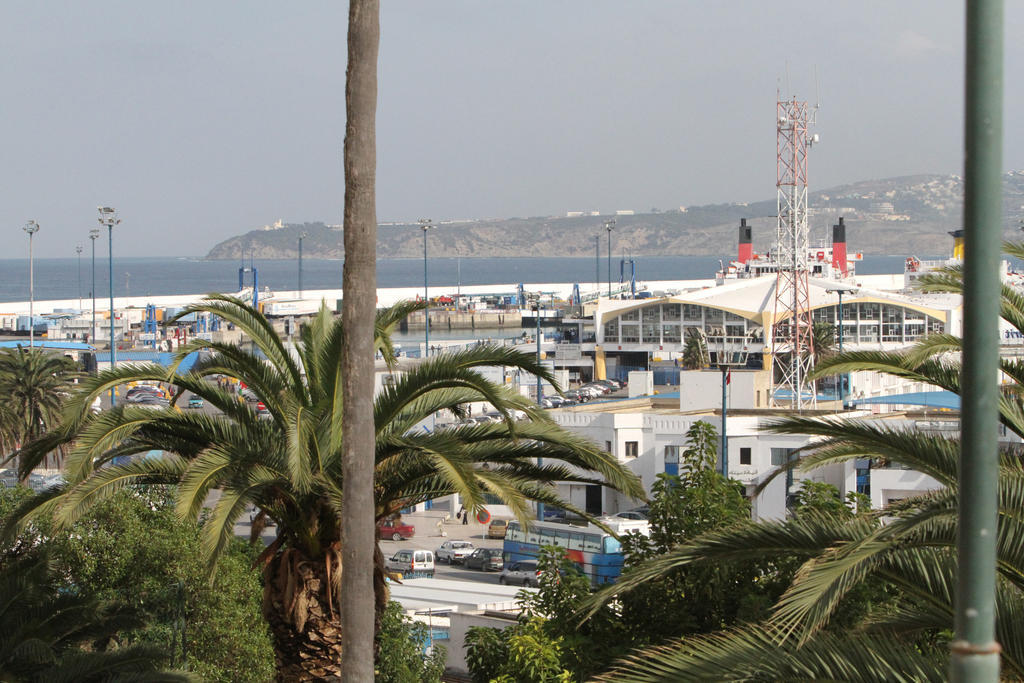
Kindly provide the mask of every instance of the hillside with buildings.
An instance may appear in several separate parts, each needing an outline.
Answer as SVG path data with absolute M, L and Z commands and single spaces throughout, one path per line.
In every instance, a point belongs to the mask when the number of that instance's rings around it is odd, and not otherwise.
M 753 203 L 735 203 L 674 208 L 670 210 L 569 211 L 560 216 L 439 222 L 430 233 L 431 253 L 448 256 L 499 257 L 593 256 L 596 237 L 604 235 L 604 221 L 615 218 L 615 248 L 637 255 L 687 255 L 726 256 L 734 251 L 737 223 L 744 217 L 753 225 L 755 251 L 766 251 L 774 239 L 776 202 L 772 199 Z M 961 227 L 963 179 L 949 175 L 922 175 L 878 180 L 870 180 L 810 193 L 811 244 L 827 240 L 829 227 L 844 215 L 851 249 L 869 254 L 939 254 L 948 251 L 947 231 Z M 299 234 L 304 232 L 304 255 L 315 258 L 341 258 L 343 253 L 341 226 L 316 223 L 291 224 L 280 222 L 223 241 L 208 251 L 207 259 L 232 259 L 252 253 L 259 259 L 296 257 Z M 419 257 L 422 253 L 421 231 L 416 224 L 381 224 L 378 234 L 379 257 Z M 1009 237 L 1018 234 L 1024 212 L 1024 171 L 1010 171 L 1004 177 L 1005 234 Z

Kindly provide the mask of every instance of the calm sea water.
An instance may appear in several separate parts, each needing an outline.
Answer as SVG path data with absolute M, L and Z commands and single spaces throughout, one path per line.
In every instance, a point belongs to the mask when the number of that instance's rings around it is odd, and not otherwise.
M 115 258 L 113 265 L 114 296 L 193 294 L 213 291 L 232 292 L 238 287 L 238 262 L 177 258 Z M 577 282 L 590 287 L 595 281 L 595 260 L 586 258 L 431 258 L 428 263 L 430 287 L 454 287 L 460 282 L 464 285 L 515 283 Z M 37 300 L 89 298 L 92 284 L 91 260 L 86 253 L 81 260 L 81 271 L 77 258 L 34 259 L 35 296 Z M 637 280 L 673 280 L 711 278 L 719 267 L 719 259 L 712 257 L 681 256 L 677 257 L 635 257 Z M 380 259 L 378 263 L 378 287 L 411 287 L 423 284 L 423 259 Z M 25 259 L 0 259 L 0 301 L 27 301 L 29 297 L 29 262 Z M 298 287 L 298 269 L 296 260 L 256 260 L 260 286 L 276 290 L 292 290 Z M 305 258 L 303 262 L 303 289 L 341 288 L 342 261 Z M 866 256 L 857 269 L 862 274 L 902 272 L 904 256 Z M 109 291 L 108 261 L 97 256 L 95 282 L 97 297 L 106 297 Z M 608 260 L 602 258 L 598 268 L 602 282 L 607 282 Z M 612 279 L 618 283 L 620 269 L 619 260 L 612 258 Z M 626 263 L 626 279 L 630 268 Z

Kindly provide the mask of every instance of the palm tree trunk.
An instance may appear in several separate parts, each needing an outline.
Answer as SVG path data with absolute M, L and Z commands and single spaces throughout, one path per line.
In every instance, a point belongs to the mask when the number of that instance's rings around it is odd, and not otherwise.
M 342 640 L 340 624 L 328 593 L 331 589 L 324 561 L 313 561 L 292 549 L 274 556 L 264 572 L 264 588 L 263 611 L 273 635 L 278 681 L 332 680 L 337 678 L 339 661 L 342 653 Z M 330 560 L 333 572 L 338 570 L 337 562 Z
M 343 316 L 345 331 L 342 353 L 343 389 L 343 449 L 342 576 L 341 617 L 343 650 L 342 679 L 354 683 L 374 680 L 375 593 L 374 586 L 375 554 L 375 507 L 373 489 L 375 440 L 373 408 L 374 328 L 376 293 L 375 261 L 376 253 L 375 175 L 376 167 L 375 118 L 377 99 L 377 66 L 379 35 L 379 0 L 350 0 L 346 89 L 346 132 L 344 146 L 345 191 L 344 225 Z

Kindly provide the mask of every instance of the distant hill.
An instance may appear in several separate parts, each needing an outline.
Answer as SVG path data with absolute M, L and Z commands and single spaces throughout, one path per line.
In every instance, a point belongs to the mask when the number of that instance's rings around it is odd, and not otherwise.
M 922 175 L 866 181 L 810 193 L 811 244 L 828 243 L 831 225 L 841 216 L 845 218 L 850 249 L 868 254 L 944 254 L 950 249 L 948 231 L 961 227 L 963 182 L 959 176 Z M 690 207 L 668 211 L 616 216 L 613 250 L 638 255 L 701 255 L 726 256 L 735 252 L 738 220 L 745 217 L 753 225 L 755 250 L 766 251 L 774 239 L 776 203 L 773 199 L 750 204 L 723 204 Z M 580 216 L 489 219 L 440 224 L 428 234 L 433 256 L 502 257 L 593 256 L 596 236 L 601 236 L 602 254 L 606 240 L 603 224 L 610 216 Z M 305 231 L 304 255 L 311 258 L 342 258 L 342 230 L 321 223 L 279 224 L 221 241 L 206 256 L 211 259 L 232 259 L 252 253 L 259 259 L 296 258 L 298 234 Z M 380 225 L 377 250 L 379 257 L 419 257 L 422 253 L 422 237 L 418 225 Z M 1011 171 L 1004 176 L 1004 234 L 1017 235 L 1024 215 L 1024 171 Z

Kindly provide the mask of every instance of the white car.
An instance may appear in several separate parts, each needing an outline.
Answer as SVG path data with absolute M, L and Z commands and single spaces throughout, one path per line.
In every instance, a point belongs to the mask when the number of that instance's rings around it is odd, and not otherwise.
M 474 551 L 475 547 L 471 542 L 460 540 L 450 540 L 444 542 L 435 552 L 435 557 L 438 562 L 445 562 L 449 564 L 459 564 Z
M 432 551 L 407 549 L 398 551 L 394 556 L 386 560 L 386 570 L 397 572 L 404 578 L 427 577 L 431 579 L 434 575 L 434 557 Z

